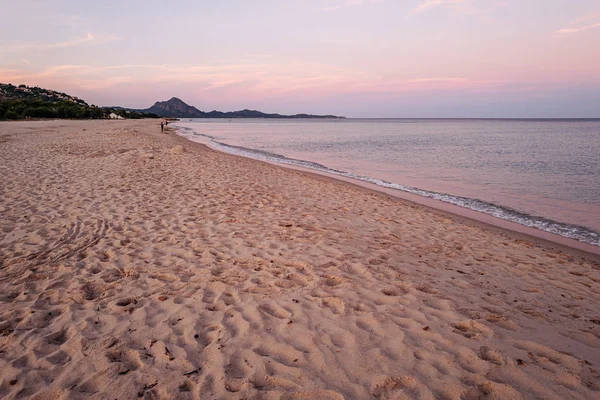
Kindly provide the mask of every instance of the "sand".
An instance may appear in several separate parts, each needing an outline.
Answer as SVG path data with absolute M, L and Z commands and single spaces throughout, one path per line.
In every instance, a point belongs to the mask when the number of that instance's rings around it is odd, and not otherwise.
M 546 248 L 427 208 L 335 180 L 217 152 L 172 134 L 161 134 L 157 120 L 136 121 L 56 121 L 0 123 L 0 399 L 88 399 L 521 399 L 598 399 L 600 395 L 600 266 L 596 259 Z

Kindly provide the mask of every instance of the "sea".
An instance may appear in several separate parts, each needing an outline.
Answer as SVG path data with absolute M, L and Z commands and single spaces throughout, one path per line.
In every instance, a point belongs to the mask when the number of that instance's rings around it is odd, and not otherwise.
M 295 166 L 371 183 L 383 187 L 437 200 L 600 247 L 600 119 L 192 119 L 176 122 L 180 135 L 224 152 L 269 162 Z

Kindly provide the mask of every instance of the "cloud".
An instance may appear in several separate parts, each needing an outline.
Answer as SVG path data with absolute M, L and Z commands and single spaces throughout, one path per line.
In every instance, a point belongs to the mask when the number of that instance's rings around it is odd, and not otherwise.
M 423 0 L 406 15 L 411 16 L 421 14 L 429 11 L 435 8 L 441 7 L 456 8 L 464 7 L 468 0 Z
M 559 29 L 555 33 L 556 36 L 564 36 L 573 34 L 593 29 L 600 27 L 600 10 L 596 10 L 576 19 L 571 22 L 572 27 Z
M 84 36 L 61 42 L 49 43 L 33 43 L 31 42 L 15 44 L 6 46 L 3 50 L 6 51 L 18 51 L 39 50 L 37 51 L 53 50 L 83 45 L 89 43 L 99 44 L 111 41 L 118 40 L 118 37 L 113 35 L 96 35 L 89 32 Z
M 373 93 L 477 92 L 482 93 L 523 91 L 525 85 L 507 86 L 506 81 L 473 79 L 461 76 L 380 76 L 371 72 L 344 68 L 320 63 L 285 60 L 262 56 L 239 63 L 224 62 L 201 66 L 180 64 L 130 64 L 97 66 L 91 65 L 55 65 L 41 69 L 31 65 L 17 69 L 0 71 L 0 76 L 15 84 L 23 83 L 78 93 L 100 93 L 108 90 L 123 91 L 124 86 L 137 93 L 150 87 L 173 88 L 189 88 L 199 95 L 215 98 L 273 98 L 284 95 L 311 98 L 332 94 Z
M 440 77 L 437 77 L 433 78 L 426 78 L 412 79 L 407 81 L 407 83 L 417 83 L 438 82 L 447 82 L 445 83 L 454 82 L 465 82 L 469 81 L 465 78 L 457 77 L 446 78 Z
M 578 28 L 564 28 L 557 31 L 556 33 L 560 35 L 563 35 L 576 33 L 600 27 L 600 22 L 595 24 L 577 27 Z
M 343 1 L 333 5 L 322 8 L 320 9 L 323 11 L 337 11 L 337 10 L 349 7 L 355 6 L 359 6 L 372 3 L 378 3 L 386 1 L 387 0 L 345 0 Z
M 3 79 L 16 82 L 22 82 L 39 85 L 49 85 L 66 84 L 98 88 L 103 87 L 107 88 L 118 83 L 146 83 L 183 84 L 192 85 L 206 91 L 226 89 L 234 87 L 246 91 L 288 92 L 339 84 L 359 79 L 362 74 L 356 71 L 318 63 L 300 62 L 290 60 L 258 59 L 252 62 L 234 63 L 221 63 L 210 65 L 157 65 L 133 64 L 100 66 L 86 65 L 56 65 L 41 69 L 34 67 L 2 71 Z
M 595 21 L 600 20 L 600 10 L 596 10 L 591 12 L 590 12 L 578 18 L 573 21 L 573 24 L 580 24 L 587 23 L 590 21 Z
M 477 14 L 490 12 L 507 5 L 507 0 L 488 1 L 490 0 L 480 1 L 480 3 L 485 3 L 487 7 L 476 6 L 477 0 L 421 0 L 417 6 L 410 10 L 406 16 L 411 17 L 417 15 L 426 13 L 437 8 L 446 8 L 455 11 L 467 14 Z

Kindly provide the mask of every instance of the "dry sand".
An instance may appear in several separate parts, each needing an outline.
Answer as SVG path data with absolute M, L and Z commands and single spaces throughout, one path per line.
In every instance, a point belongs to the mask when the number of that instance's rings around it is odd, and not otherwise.
M 161 134 L 157 121 L 53 121 L 0 123 L 0 398 L 185 399 L 405 399 L 565 399 L 600 398 L 600 265 L 592 259 L 550 250 L 428 209 L 338 181 L 212 151 L 173 134 Z

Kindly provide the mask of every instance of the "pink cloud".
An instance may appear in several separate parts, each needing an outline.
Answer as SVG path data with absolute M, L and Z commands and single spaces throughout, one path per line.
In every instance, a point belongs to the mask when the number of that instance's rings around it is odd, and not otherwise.
M 559 29 L 554 33 L 558 36 L 563 36 L 577 33 L 593 29 L 600 27 L 600 10 L 595 10 L 584 15 L 576 19 L 571 23 L 572 27 Z
M 507 5 L 507 1 L 501 0 L 479 2 L 484 3 L 485 7 L 476 5 L 477 1 L 475 0 L 421 0 L 421 2 L 415 7 L 408 12 L 407 17 L 423 14 L 437 8 L 447 8 L 461 13 L 474 14 L 485 13 L 496 10 L 496 9 Z
M 6 46 L 3 50 L 6 51 L 29 51 L 33 50 L 37 51 L 54 50 L 64 48 L 79 46 L 86 44 L 95 44 L 104 43 L 116 40 L 118 40 L 118 37 L 114 35 L 99 35 L 87 32 L 84 36 L 60 42 L 50 43 L 19 43 Z
M 377 3 L 387 1 L 385 0 L 345 0 L 333 5 L 325 7 L 320 10 L 325 11 L 335 11 L 344 8 L 354 6 L 358 6 L 371 3 Z
M 556 34 L 561 35 L 565 35 L 577 33 L 588 30 L 600 27 L 600 22 L 598 22 L 598 23 L 571 28 L 564 28 L 557 31 Z

